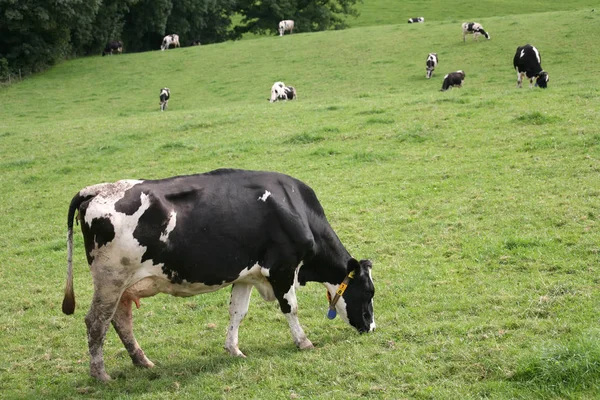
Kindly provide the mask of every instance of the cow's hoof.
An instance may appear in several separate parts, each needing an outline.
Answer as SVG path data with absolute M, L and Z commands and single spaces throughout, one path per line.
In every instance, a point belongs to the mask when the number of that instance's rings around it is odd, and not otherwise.
M 131 358 L 134 365 L 137 366 L 147 368 L 152 368 L 154 367 L 154 363 L 149 360 L 145 355 L 141 349 L 135 353 L 134 354 Z
M 225 349 L 230 355 L 235 357 L 246 358 L 246 357 L 237 347 L 233 348 L 229 348 L 225 347 Z
M 306 339 L 297 345 L 300 350 L 306 350 L 313 349 L 314 347 L 312 343 L 309 339 Z
M 92 377 L 102 382 L 107 382 L 111 380 L 111 377 L 104 371 L 92 371 L 91 374 Z

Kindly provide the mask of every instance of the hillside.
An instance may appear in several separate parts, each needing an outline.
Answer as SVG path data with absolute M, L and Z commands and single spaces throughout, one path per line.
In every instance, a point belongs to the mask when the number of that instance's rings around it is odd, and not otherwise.
M 469 8 L 493 39 L 462 42 L 461 13 L 448 18 L 441 9 L 424 24 L 387 23 L 387 11 L 369 19 L 382 24 L 337 31 L 264 38 L 173 50 L 72 60 L 0 91 L 4 100 L 0 112 L 0 300 L 0 392 L 4 398 L 226 398 L 230 399 L 333 398 L 498 398 L 596 398 L 600 384 L 599 212 L 600 208 L 600 80 L 590 56 L 599 52 L 600 15 L 581 2 L 576 10 L 510 15 L 491 8 Z M 93 288 L 80 235 L 75 239 L 75 288 L 78 304 L 74 317 L 60 313 L 66 265 L 66 216 L 71 197 L 84 186 L 126 178 L 156 178 L 207 171 L 221 167 L 274 170 L 299 178 L 314 188 L 334 229 L 353 256 L 374 261 L 376 333 L 359 336 L 341 320 L 327 321 L 325 290 L 317 284 L 299 288 L 300 320 L 317 349 L 308 353 L 295 350 L 286 321 L 275 303 L 266 303 L 255 293 L 240 332 L 240 347 L 248 359 L 232 359 L 222 349 L 228 318 L 229 290 L 183 299 L 161 295 L 143 300 L 133 319 L 136 338 L 157 367 L 150 371 L 134 368 L 112 327 L 105 346 L 106 370 L 117 379 L 106 386 L 89 380 L 85 318 Z M 529 42 L 537 46 L 550 79 L 549 89 L 517 89 L 512 60 L 516 47 Z M 298 101 L 268 103 L 270 86 L 279 79 L 298 88 Z M 465 86 L 440 93 L 443 75 L 460 68 L 466 72 Z M 427 53 L 436 51 L 441 61 L 431 80 L 424 79 Z M 158 93 L 166 85 L 172 93 L 167 112 L 159 112 Z M 520 5 L 533 12 L 536 2 Z

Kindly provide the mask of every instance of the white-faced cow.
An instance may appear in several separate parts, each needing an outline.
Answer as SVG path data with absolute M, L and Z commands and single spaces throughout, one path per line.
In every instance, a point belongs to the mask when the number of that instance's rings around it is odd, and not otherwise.
M 160 100 L 160 110 L 163 111 L 168 108 L 168 101 L 170 98 L 170 89 L 168 88 L 162 88 L 160 92 L 159 98 Z
M 526 75 L 530 82 L 530 88 L 532 88 L 534 77 L 536 81 L 535 85 L 541 88 L 547 88 L 549 77 L 548 73 L 543 70 L 541 66 L 541 57 L 537 48 L 527 43 L 526 45 L 518 47 L 514 57 L 513 64 L 517 74 L 517 87 L 521 89 L 522 85 L 523 76 Z
M 294 21 L 292 20 L 282 20 L 281 22 L 280 20 L 278 27 L 279 35 L 282 36 L 284 35 L 284 32 L 289 31 L 290 35 L 291 34 L 294 28 Z
M 122 43 L 119 41 L 110 41 L 112 42 L 107 43 L 102 53 L 102 56 L 111 55 L 115 53 L 120 54 L 122 53 L 123 47 Z
M 302 350 L 314 347 L 299 323 L 295 283 L 321 282 L 331 297 L 329 318 L 337 314 L 361 333 L 374 331 L 372 263 L 368 260 L 358 261 L 351 257 L 328 222 L 314 191 L 304 183 L 289 176 L 272 172 L 221 169 L 207 173 L 156 180 L 124 180 L 85 187 L 72 198 L 68 213 L 68 272 L 62 311 L 71 315 L 75 308 L 72 265 L 73 241 L 73 222 L 76 212 L 81 225 L 87 257 L 94 285 L 91 307 L 85 318 L 90 356 L 90 375 L 102 381 L 110 380 L 103 361 L 103 342 L 111 322 L 136 366 L 153 367 L 135 338 L 132 329 L 132 303 L 139 307 L 140 299 L 162 293 L 185 297 L 213 291 L 231 285 L 230 320 L 224 347 L 231 355 L 245 357 L 238 347 L 238 327 L 247 313 L 252 287 L 267 301 L 277 300 L 288 322 L 295 345 Z
M 424 17 L 416 17 L 408 19 L 408 23 L 423 23 L 424 21 Z
M 464 81 L 465 75 L 464 71 L 460 70 L 447 74 L 444 78 L 442 87 L 440 91 L 445 91 L 450 88 L 456 86 L 461 88 Z
M 172 34 L 164 37 L 162 42 L 161 49 L 163 51 L 169 49 L 171 46 L 176 47 L 180 47 L 179 36 L 176 34 Z
M 269 100 L 270 102 L 274 102 L 280 100 L 293 100 L 297 98 L 297 93 L 295 88 L 291 86 L 287 86 L 282 82 L 275 82 L 271 89 L 271 96 Z
M 426 60 L 426 77 L 427 79 L 431 78 L 433 72 L 438 63 L 438 60 L 437 53 L 429 53 L 429 54 Z
M 491 37 L 488 32 L 483 29 L 482 25 L 476 22 L 466 22 L 462 24 L 463 36 L 463 41 L 466 41 L 466 34 L 473 34 L 474 40 L 478 40 L 478 37 L 481 35 L 485 36 L 488 41 Z

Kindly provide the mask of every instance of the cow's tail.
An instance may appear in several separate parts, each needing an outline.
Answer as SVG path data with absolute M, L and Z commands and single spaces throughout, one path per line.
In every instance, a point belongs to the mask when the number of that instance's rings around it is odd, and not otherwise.
M 63 313 L 70 315 L 74 313 L 75 307 L 75 298 L 73 284 L 73 269 L 72 265 L 73 247 L 73 224 L 76 212 L 81 204 L 85 201 L 97 195 L 100 191 L 101 185 L 97 185 L 97 189 L 90 191 L 90 188 L 86 189 L 86 193 L 84 194 L 80 192 L 74 196 L 69 206 L 67 226 L 68 226 L 67 241 L 67 278 L 62 306 Z

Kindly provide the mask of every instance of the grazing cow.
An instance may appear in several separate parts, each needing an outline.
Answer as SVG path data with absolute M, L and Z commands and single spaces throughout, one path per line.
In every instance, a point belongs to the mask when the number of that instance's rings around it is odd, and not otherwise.
M 271 97 L 269 100 L 270 102 L 274 102 L 278 100 L 292 100 L 297 98 L 297 93 L 295 88 L 291 86 L 287 86 L 282 82 L 275 82 L 272 87 L 271 92 Z
M 462 24 L 463 36 L 463 41 L 466 41 L 466 34 L 473 34 L 474 40 L 478 40 L 479 35 L 484 35 L 488 40 L 492 38 L 491 37 L 488 32 L 483 29 L 482 25 L 476 22 L 466 22 Z
M 160 92 L 160 110 L 163 111 L 168 107 L 168 101 L 170 98 L 170 92 L 169 88 L 162 88 Z
M 429 54 L 426 60 L 426 77 L 427 79 L 431 78 L 433 72 L 438 63 L 438 60 L 437 53 L 429 53 Z
M 162 42 L 161 49 L 163 51 L 170 48 L 171 44 L 174 47 L 180 47 L 179 36 L 176 34 L 172 34 L 164 37 Z
M 107 43 L 102 53 L 102 56 L 111 55 L 114 53 L 121 54 L 123 49 L 123 44 L 119 41 L 112 41 Z
M 517 73 L 517 87 L 521 89 L 522 85 L 523 75 L 526 75 L 530 82 L 530 89 L 533 85 L 533 78 L 537 79 L 535 85 L 545 89 L 549 80 L 549 76 L 547 72 L 543 71 L 541 64 L 541 58 L 538 49 L 530 44 L 526 44 L 525 46 L 519 46 L 515 54 L 513 62 L 514 67 Z
M 416 17 L 408 19 L 408 23 L 423 23 L 424 21 L 424 17 Z
M 329 304 L 329 317 L 333 318 L 335 313 L 361 333 L 374 331 L 372 264 L 369 260 L 358 261 L 351 257 L 328 222 L 314 191 L 304 183 L 289 176 L 272 172 L 221 169 L 208 173 L 155 180 L 123 180 L 113 183 L 102 183 L 84 188 L 73 197 L 68 212 L 68 272 L 62 309 L 65 314 L 72 314 L 75 308 L 72 265 L 73 241 L 73 221 L 76 211 L 81 225 L 87 257 L 94 285 L 91 307 L 85 319 L 89 346 L 91 376 L 103 381 L 111 379 L 104 368 L 103 341 L 111 322 L 136 366 L 154 367 L 137 342 L 132 331 L 132 304 L 140 305 L 140 299 L 162 293 L 185 297 L 213 291 L 232 285 L 225 349 L 233 356 L 245 357 L 238 347 L 238 328 L 247 312 L 252 288 L 256 287 L 260 295 L 267 301 L 277 300 L 288 322 L 294 343 L 302 350 L 314 347 L 299 323 L 295 283 L 321 282 L 332 299 Z
M 289 31 L 290 35 L 291 34 L 294 28 L 294 21 L 292 20 L 284 20 L 280 21 L 278 26 L 279 36 L 283 36 L 285 31 Z
M 443 85 L 440 91 L 445 91 L 451 87 L 456 86 L 461 88 L 464 81 L 465 75 L 464 71 L 460 70 L 458 70 L 458 71 L 447 74 L 444 78 Z

